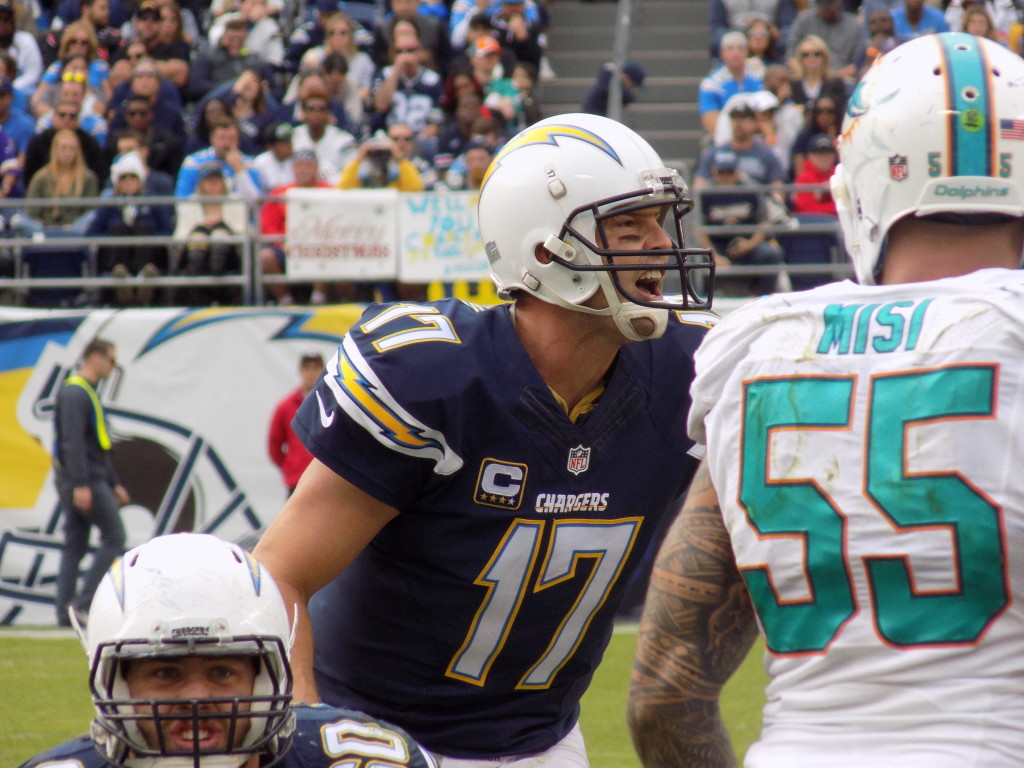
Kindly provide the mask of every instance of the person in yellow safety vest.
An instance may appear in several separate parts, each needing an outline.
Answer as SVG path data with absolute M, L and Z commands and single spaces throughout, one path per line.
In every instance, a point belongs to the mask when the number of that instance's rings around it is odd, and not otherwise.
M 56 587 L 55 603 L 58 626 L 71 626 L 69 610 L 73 610 L 80 619 L 86 618 L 95 589 L 113 561 L 124 552 L 126 537 L 118 507 L 130 501 L 128 492 L 117 477 L 110 460 L 111 439 L 103 407 L 96 392 L 97 384 L 110 376 L 116 366 L 116 349 L 110 341 L 95 339 L 86 346 L 78 370 L 66 379 L 59 389 L 56 401 L 54 459 L 56 484 L 63 511 L 65 535 Z M 99 528 L 101 536 L 83 583 L 79 589 L 80 565 L 88 550 L 91 526 Z

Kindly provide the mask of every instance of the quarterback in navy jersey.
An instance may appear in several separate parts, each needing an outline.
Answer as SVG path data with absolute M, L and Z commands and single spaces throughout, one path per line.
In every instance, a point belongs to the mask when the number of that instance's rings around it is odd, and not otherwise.
M 715 317 L 699 287 L 712 279 L 706 252 L 683 247 L 681 218 L 692 206 L 679 173 L 665 167 L 644 139 L 617 122 L 593 115 L 565 115 L 540 122 L 510 141 L 489 168 L 479 200 L 481 230 L 499 291 L 514 303 L 486 308 L 458 300 L 372 305 L 351 330 L 293 423 L 315 460 L 256 549 L 289 600 L 308 607 L 312 622 L 300 619 L 293 662 L 297 699 L 355 708 L 399 724 L 441 759 L 442 765 L 515 757 L 517 764 L 588 765 L 578 725 L 579 702 L 609 641 L 616 607 L 665 515 L 672 515 L 697 466 L 685 430 L 693 355 Z M 661 292 L 666 273 L 678 279 L 682 295 L 671 299 Z
M 21 768 L 251 768 L 274 765 L 286 768 L 381 768 L 436 768 L 435 760 L 403 731 L 358 712 L 324 706 L 291 707 L 291 680 L 287 655 L 291 639 L 288 612 L 271 577 L 252 556 L 237 546 L 205 534 L 174 534 L 155 538 L 130 551 L 109 570 L 94 599 L 85 629 L 76 624 L 90 659 L 90 685 L 97 714 L 88 735 L 77 737 L 26 761 Z

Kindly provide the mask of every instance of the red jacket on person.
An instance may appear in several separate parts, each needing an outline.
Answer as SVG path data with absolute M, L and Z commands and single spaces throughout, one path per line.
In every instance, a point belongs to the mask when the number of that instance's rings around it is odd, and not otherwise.
M 281 470 L 288 489 L 293 490 L 302 474 L 313 458 L 292 430 L 291 423 L 297 410 L 305 398 L 305 394 L 300 387 L 292 392 L 278 403 L 273 414 L 268 434 L 268 451 L 271 459 Z

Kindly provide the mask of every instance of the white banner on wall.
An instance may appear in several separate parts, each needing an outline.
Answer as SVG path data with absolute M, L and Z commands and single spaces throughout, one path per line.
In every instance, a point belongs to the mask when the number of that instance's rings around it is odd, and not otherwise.
M 426 192 L 401 194 L 398 210 L 401 253 L 399 271 L 400 281 L 407 283 L 453 282 L 462 280 L 475 281 L 488 279 L 490 272 L 488 260 L 480 237 L 477 213 L 478 192 L 450 192 L 442 194 Z
M 286 191 L 287 227 L 285 246 L 288 272 L 290 276 L 330 280 L 399 280 L 406 283 L 428 284 L 435 282 L 479 281 L 489 279 L 489 265 L 480 237 L 477 215 L 477 192 L 443 192 L 399 193 L 393 190 L 294 189 Z
M 54 396 L 62 379 L 75 368 L 86 342 L 98 336 L 116 343 L 119 368 L 98 388 L 113 431 L 112 461 L 133 502 L 122 510 L 130 548 L 158 534 L 187 530 L 208 532 L 249 545 L 278 512 L 287 493 L 280 473 L 267 456 L 267 431 L 274 406 L 297 387 L 299 358 L 305 351 L 318 351 L 328 360 L 362 308 L 355 305 L 315 308 L 274 309 L 250 308 L 58 311 L 0 308 L 0 624 L 54 624 L 53 591 L 63 527 L 51 466 Z
M 286 268 L 289 276 L 353 281 L 394 279 L 398 271 L 397 244 L 397 218 L 398 192 L 394 190 L 345 190 L 293 188 L 286 191 L 287 229 L 285 242 Z

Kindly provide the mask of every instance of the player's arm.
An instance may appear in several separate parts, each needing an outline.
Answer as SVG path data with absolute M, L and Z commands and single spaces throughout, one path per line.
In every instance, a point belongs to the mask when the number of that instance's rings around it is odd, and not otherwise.
M 645 768 L 665 766 L 696 768 L 733 766 L 737 763 L 719 711 L 719 691 L 747 654 L 758 632 L 748 592 L 736 567 L 729 538 L 706 464 L 702 464 L 693 480 L 683 508 L 669 530 L 657 557 L 645 603 L 628 699 L 628 718 L 633 740 Z
M 313 641 L 307 605 L 312 595 L 343 571 L 384 526 L 398 514 L 397 510 L 367 494 L 314 459 L 301 478 L 294 493 L 264 534 L 253 553 L 266 566 L 277 583 L 287 605 L 297 605 L 299 611 L 295 642 L 290 656 L 294 678 L 294 698 L 296 702 L 317 703 L 319 699 L 313 676 Z

